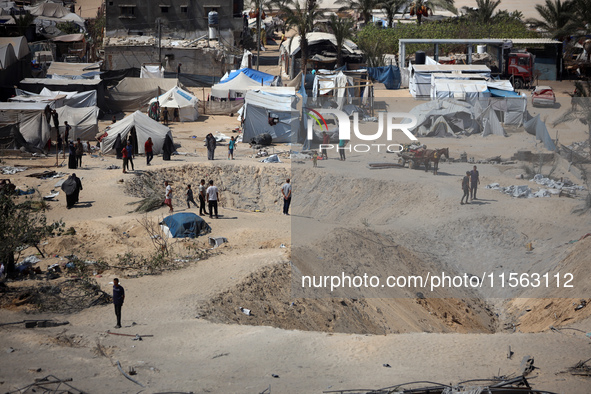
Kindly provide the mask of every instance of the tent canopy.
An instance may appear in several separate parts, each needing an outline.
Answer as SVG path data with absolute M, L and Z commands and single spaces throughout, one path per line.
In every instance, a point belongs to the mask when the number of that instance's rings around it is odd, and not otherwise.
M 248 142 L 253 138 L 259 135 L 267 133 L 271 135 L 273 142 L 295 142 L 299 128 L 299 114 L 296 108 L 297 100 L 295 94 L 281 94 L 262 91 L 251 91 L 246 92 L 245 103 L 242 116 L 244 120 L 243 142 Z M 276 123 L 271 125 L 270 119 L 276 119 Z
M 47 105 L 46 103 L 15 103 L 11 102 L 7 103 L 2 102 L 0 105 L 0 126 L 14 124 L 18 124 L 20 133 L 27 143 L 36 148 L 43 149 L 50 137 L 50 128 L 45 116 Z
M 10 42 L 0 46 L 0 70 L 5 70 L 18 61 L 17 57 L 14 50 L 13 46 Z
M 126 77 L 114 87 L 108 90 L 108 97 L 107 104 L 112 110 L 123 111 L 133 111 L 141 109 L 147 106 L 151 99 L 178 86 L 183 87 L 176 78 L 138 78 Z
M 30 52 L 27 39 L 23 36 L 18 37 L 0 37 L 0 46 L 6 45 L 10 43 L 12 45 L 16 58 L 19 60 L 26 56 L 31 53 Z
M 179 238 L 194 238 L 200 235 L 204 235 L 210 232 L 211 230 L 210 226 L 199 216 L 193 213 L 177 213 L 164 218 L 161 225 L 166 226 L 170 237 Z
M 144 144 L 150 136 L 153 143 L 153 153 L 157 154 L 161 153 L 167 134 L 172 140 L 172 134 L 169 128 L 155 121 L 140 111 L 136 111 L 123 119 L 109 126 L 105 131 L 108 134 L 101 140 L 101 148 L 103 153 L 108 153 L 113 150 L 117 135 L 120 135 L 122 141 L 128 138 L 134 127 L 138 144 L 137 148 L 139 153 L 145 153 L 144 148 Z
M 39 94 L 37 94 L 19 89 L 16 89 L 17 96 L 9 99 L 9 101 L 28 102 L 44 102 L 49 104 L 53 108 L 58 108 L 63 106 L 67 106 L 75 108 L 92 107 L 97 105 L 97 93 L 95 90 L 83 92 L 75 92 L 53 91 L 47 88 L 43 88 Z
M 270 85 L 275 78 L 273 75 L 269 74 L 263 72 L 248 68 L 241 68 L 241 69 L 230 72 L 227 77 L 221 79 L 219 83 L 225 83 L 231 81 L 237 77 L 241 74 L 243 74 L 252 79 L 258 82 L 259 85 L 263 84 L 264 85 Z
M 243 73 L 240 73 L 232 79 L 226 82 L 222 83 L 221 82 L 211 87 L 211 96 L 219 98 L 229 98 L 244 97 L 245 93 L 250 89 L 255 88 L 261 85 L 260 81 L 258 82 L 252 79 Z
M 60 23 L 61 22 L 72 22 L 84 28 L 85 24 L 85 20 L 80 16 L 74 13 L 70 12 L 70 10 L 59 3 L 52 3 L 49 2 L 45 3 L 41 3 L 35 6 L 25 7 L 32 15 L 37 16 L 37 19 L 52 21 Z
M 330 33 L 317 32 L 307 33 L 306 37 L 308 41 L 308 47 L 322 43 L 324 41 L 328 41 L 336 47 L 337 44 L 336 39 L 334 34 Z M 289 56 L 294 56 L 301 50 L 301 38 L 298 34 L 292 38 L 288 39 L 281 44 L 280 52 L 288 52 L 290 49 Z M 343 44 L 343 51 L 352 54 L 364 54 L 353 41 L 346 39 Z
M 77 76 L 83 76 L 87 74 L 100 71 L 101 63 L 74 63 L 56 62 L 52 62 L 47 71 L 47 75 L 52 75 L 72 77 Z
M 154 103 L 157 100 L 161 108 L 165 107 L 170 109 L 179 108 L 180 121 L 195 121 L 199 118 L 198 107 L 198 99 L 190 93 L 178 87 L 174 87 L 160 96 L 151 100 L 150 104 Z

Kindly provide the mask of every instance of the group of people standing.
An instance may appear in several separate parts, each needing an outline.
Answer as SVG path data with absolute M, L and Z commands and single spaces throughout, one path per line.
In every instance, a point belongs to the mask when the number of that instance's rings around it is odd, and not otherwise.
M 219 189 L 214 184 L 213 180 L 209 180 L 209 186 L 206 186 L 205 179 L 201 179 L 198 190 L 199 205 L 195 202 L 193 190 L 190 184 L 187 186 L 186 193 L 186 198 L 187 208 L 190 208 L 192 202 L 195 207 L 199 206 L 199 216 L 208 215 L 211 219 L 215 215 L 215 219 L 219 218 L 218 213 L 218 201 L 220 200 L 221 196 Z M 172 187 L 167 180 L 165 182 L 165 197 L 164 204 L 168 206 L 170 214 L 174 211 L 172 203 L 173 194 Z M 206 205 L 206 200 L 209 211 L 207 213 Z
M 211 132 L 205 137 L 205 145 L 207 149 L 208 153 L 208 160 L 214 160 L 215 150 L 217 146 L 217 142 L 215 138 Z M 232 136 L 229 142 L 228 147 L 228 160 L 234 160 L 234 151 L 236 148 L 236 144 L 237 142 L 234 136 Z
M 473 201 L 477 199 L 476 195 L 478 186 L 480 184 L 479 173 L 476 166 L 474 166 L 472 171 L 467 171 L 465 175 L 462 180 L 462 184 L 463 196 L 461 200 L 461 205 L 469 204 L 468 198 Z

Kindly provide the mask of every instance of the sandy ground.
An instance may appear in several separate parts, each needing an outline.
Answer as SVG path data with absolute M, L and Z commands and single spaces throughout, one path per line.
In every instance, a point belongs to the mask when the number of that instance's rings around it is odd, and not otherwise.
M 112 278 L 120 277 L 127 294 L 120 333 L 150 335 L 142 341 L 109 334 L 116 322 L 111 305 L 97 306 L 72 314 L 31 313 L 28 305 L 0 309 L 0 323 L 47 317 L 71 323 L 62 327 L 25 329 L 20 325 L 0 326 L 0 390 L 10 392 L 48 374 L 71 379 L 74 386 L 88 392 L 136 393 L 142 388 L 123 377 L 114 364 L 119 360 L 125 371 L 133 366 L 146 392 L 182 391 L 228 393 L 263 392 L 296 393 L 353 388 L 377 388 L 411 381 L 426 380 L 447 383 L 469 379 L 516 375 L 523 356 L 535 357 L 534 388 L 564 393 L 588 393 L 589 379 L 562 372 L 590 356 L 590 307 L 575 312 L 572 304 L 589 295 L 589 239 L 569 244 L 589 231 L 589 217 L 570 213 L 581 204 L 581 198 L 516 199 L 483 186 L 496 181 L 503 186 L 531 183 L 514 178 L 524 172 L 521 161 L 506 165 L 478 164 L 481 175 L 480 200 L 465 206 L 459 205 L 461 175 L 473 165 L 465 163 L 441 163 L 439 177 L 423 171 L 406 169 L 368 170 L 368 162 L 395 162 L 394 154 L 348 152 L 346 162 L 337 161 L 335 151 L 315 169 L 309 160 L 269 164 L 259 163 L 250 148 L 239 143 L 234 161 L 226 160 L 226 146 L 219 146 L 215 161 L 208 162 L 202 140 L 207 133 L 219 131 L 230 136 L 239 123 L 232 116 L 204 116 L 196 123 L 172 123 L 171 128 L 180 153 L 167 163 L 158 156 L 148 168 L 142 156 L 135 159 L 136 170 L 128 174 L 105 168 L 122 164 L 112 156 L 83 156 L 83 168 L 75 171 L 84 183 L 79 206 L 66 211 L 64 195 L 49 203 L 48 220 L 63 220 L 77 234 L 52 238 L 42 247 L 49 257 L 38 264 L 42 269 L 71 253 L 114 263 L 124 253 L 140 254 L 152 251 L 150 238 L 138 222 L 145 216 L 131 211 L 139 197 L 128 193 L 143 176 L 159 182 L 168 178 L 174 186 L 176 211 L 187 211 L 182 201 L 185 184 L 212 177 L 222 188 L 221 220 L 209 220 L 213 236 L 229 239 L 212 257 L 160 275 L 130 276 L 115 268 L 94 277 L 103 290 L 110 293 Z M 288 292 L 290 260 L 298 269 L 323 267 L 322 262 L 306 264 L 305 256 L 321 256 L 345 269 L 354 269 L 359 250 L 371 250 L 373 258 L 385 263 L 365 266 L 385 274 L 394 267 L 414 272 L 428 268 L 477 273 L 485 270 L 553 273 L 562 268 L 576 273 L 576 291 L 548 300 L 548 292 L 442 293 L 422 301 L 414 293 L 397 300 L 380 293 L 367 297 L 319 300 Z M 508 137 L 474 136 L 451 139 L 420 139 L 430 147 L 448 147 L 454 159 L 464 152 L 477 161 L 500 155 L 506 160 L 519 150 L 546 152 L 533 136 L 513 129 Z M 29 167 L 11 178 L 19 188 L 35 187 L 43 196 L 53 190 L 58 179 L 40 180 L 25 176 L 52 167 L 56 158 L 2 157 L 7 164 Z M 418 104 L 402 91 L 375 90 L 379 99 L 397 110 L 407 110 Z M 584 126 L 576 122 L 549 128 L 566 145 L 585 139 Z M 293 177 L 294 197 L 291 217 L 282 215 L 279 188 L 287 175 Z M 571 101 L 561 93 L 560 105 L 553 109 L 528 108 L 550 124 Z M 560 159 L 553 175 L 581 183 L 580 174 Z M 168 214 L 164 206 L 146 216 L 155 222 Z M 383 257 L 393 247 L 400 257 L 395 266 Z M 568 83 L 556 83 L 556 93 L 572 90 Z M 373 236 L 380 237 L 380 247 L 369 246 Z M 251 308 L 252 318 L 241 313 L 239 307 Z M 270 148 L 278 152 L 290 149 L 287 144 Z M 365 132 L 375 128 L 374 122 L 361 125 Z M 580 330 L 549 331 L 550 326 Z M 505 356 L 509 345 L 514 353 L 510 360 Z M 532 252 L 524 247 L 529 241 L 535 246 Z M 202 238 L 194 244 L 206 248 Z

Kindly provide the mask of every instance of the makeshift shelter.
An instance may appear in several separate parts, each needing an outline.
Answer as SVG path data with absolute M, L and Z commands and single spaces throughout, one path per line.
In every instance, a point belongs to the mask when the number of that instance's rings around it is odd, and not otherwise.
M 480 132 L 480 126 L 476 119 L 474 107 L 470 104 L 465 102 L 452 100 L 433 100 L 417 106 L 410 111 L 417 119 L 417 125 L 413 128 L 408 129 L 415 135 L 420 136 L 427 136 L 450 137 L 459 134 L 471 134 Z
M 481 126 L 482 131 L 481 136 L 494 135 L 507 136 L 496 114 L 492 105 L 483 111 L 478 118 L 478 120 Z
M 225 99 L 232 98 L 243 98 L 247 91 L 262 85 L 260 81 L 258 83 L 256 80 L 252 79 L 243 73 L 240 73 L 231 79 L 225 82 L 221 82 L 211 87 L 211 96 L 215 98 Z
M 100 71 L 101 63 L 72 63 L 56 62 L 52 62 L 47 71 L 47 77 L 56 79 L 58 78 L 79 79 L 100 79 Z
M 540 118 L 540 113 L 533 118 L 524 123 L 524 128 L 528 133 L 536 136 L 536 138 L 544 143 L 545 148 L 551 151 L 556 151 L 556 146 L 549 134 L 546 126 L 544 122 Z
M 183 88 L 183 87 L 176 78 L 136 78 L 126 77 L 113 88 L 108 89 L 106 103 L 109 108 L 114 111 L 124 111 L 128 112 L 147 108 L 149 102 L 153 99 L 177 86 Z
M 270 134 L 273 141 L 278 143 L 295 142 L 297 138 L 299 127 L 299 114 L 296 107 L 297 101 L 294 88 L 291 88 L 291 94 L 285 94 L 285 88 L 282 88 L 284 93 L 274 93 L 267 91 L 247 91 L 242 114 L 243 122 L 243 141 L 248 142 L 257 136 L 263 134 Z
M 65 127 L 64 123 L 66 120 L 72 128 L 69 137 L 74 140 L 78 138 L 85 141 L 94 140 L 99 130 L 98 127 L 98 119 L 100 110 L 97 106 L 91 107 L 75 108 L 67 106 L 64 106 L 56 109 L 60 122 L 60 132 L 65 132 Z
M 60 79 L 38 78 L 25 78 L 19 83 L 19 87 L 23 90 L 38 94 L 46 88 L 52 91 L 69 92 L 89 92 L 94 91 L 96 96 L 98 106 L 102 109 L 105 109 L 104 98 L 104 85 L 102 79 Z
M 160 108 L 168 108 L 172 118 L 173 109 L 179 109 L 180 120 L 184 122 L 187 121 L 195 121 L 199 118 L 198 104 L 199 100 L 190 93 L 178 87 L 175 87 L 158 97 L 151 100 L 150 105 L 157 101 L 158 101 Z
M 67 106 L 75 108 L 92 107 L 97 106 L 97 92 L 93 90 L 85 92 L 75 92 L 55 91 L 45 88 L 43 88 L 39 94 L 25 91 L 20 89 L 16 89 L 17 96 L 10 98 L 9 101 L 28 102 L 46 102 L 53 108 L 58 108 L 63 106 Z
M 19 149 L 23 148 L 29 152 L 42 152 L 42 149 L 38 148 L 27 142 L 20 132 L 18 124 L 8 124 L 10 125 L 0 126 L 0 149 Z
M 13 124 L 18 124 L 20 133 L 26 142 L 35 148 L 43 149 L 50 137 L 50 127 L 47 121 L 46 114 L 48 110 L 46 103 L 0 103 L 0 126 L 5 126 Z
M 181 213 L 177 213 L 164 218 L 160 225 L 166 235 L 170 238 L 196 238 L 197 236 L 204 235 L 210 232 L 211 230 L 210 226 L 206 223 L 204 219 L 193 213 L 183 212 Z
M 410 70 L 409 88 L 410 92 L 413 97 L 431 97 L 432 79 L 432 74 L 441 74 L 443 73 L 451 75 L 455 73 L 470 74 L 476 74 L 483 77 L 490 78 L 491 71 L 486 65 L 445 65 L 441 64 L 425 65 L 416 65 L 410 64 L 409 68 Z
M 56 58 L 60 59 L 65 56 L 75 56 L 79 59 L 83 59 L 86 54 L 86 42 L 84 33 L 79 33 L 77 34 L 70 34 L 57 36 L 52 38 L 52 41 L 56 43 Z
M 49 2 L 45 3 L 41 3 L 35 6 L 27 7 L 23 7 L 33 15 L 37 17 L 36 20 L 42 21 L 46 21 L 55 23 L 72 22 L 78 25 L 85 30 L 85 20 L 65 7 L 60 3 L 54 3 Z
M 169 128 L 155 121 L 140 111 L 136 111 L 121 120 L 109 126 L 105 131 L 106 135 L 101 138 L 101 149 L 103 153 L 110 153 L 113 149 L 118 135 L 122 141 L 131 138 L 137 148 L 138 153 L 145 153 L 144 146 L 148 138 L 152 137 L 153 147 L 153 154 L 161 154 L 167 135 L 172 142 L 172 134 Z

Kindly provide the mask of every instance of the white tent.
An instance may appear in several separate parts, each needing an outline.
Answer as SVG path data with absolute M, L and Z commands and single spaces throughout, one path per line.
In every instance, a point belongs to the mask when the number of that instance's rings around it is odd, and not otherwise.
M 491 71 L 486 65 L 444 65 L 440 64 L 432 65 L 416 65 L 410 64 L 409 67 L 410 74 L 409 87 L 410 92 L 413 97 L 431 97 L 432 78 L 432 74 L 446 74 L 451 75 L 460 73 L 463 74 L 470 74 L 490 78 Z
M 145 107 L 149 104 L 150 100 L 167 91 L 177 86 L 182 86 L 176 78 L 136 78 L 126 77 L 115 86 L 108 90 L 107 106 L 116 111 L 134 111 Z
M 157 99 L 161 108 L 165 107 L 169 109 L 169 114 L 172 115 L 172 111 L 176 108 L 179 108 L 180 121 L 195 121 L 199 118 L 198 107 L 198 99 L 190 93 L 178 87 L 175 87 L 158 97 L 151 100 L 149 104 L 153 104 Z
M 20 132 L 27 142 L 37 148 L 43 149 L 50 137 L 50 127 L 45 116 L 47 104 L 43 103 L 0 103 L 0 126 L 5 126 L 11 124 L 18 124 Z
M 245 73 L 241 73 L 231 80 L 227 82 L 219 83 L 211 87 L 211 96 L 218 98 L 231 98 L 244 97 L 244 96 L 248 90 L 261 86 L 261 82 L 258 82 L 244 74 Z
M 56 109 L 60 123 L 60 131 L 62 135 L 65 130 L 64 122 L 67 121 L 72 128 L 68 138 L 74 139 L 79 138 L 84 141 L 93 140 L 98 132 L 98 124 L 99 108 L 95 106 L 93 107 L 73 108 L 68 106 L 64 106 Z
M 294 87 L 289 93 L 284 88 L 280 88 L 282 93 L 273 93 L 269 91 L 257 91 L 251 90 L 246 93 L 245 102 L 243 109 L 242 116 L 244 120 L 243 137 L 243 142 L 250 142 L 250 140 L 258 135 L 266 133 L 270 134 L 274 142 L 295 142 L 299 128 L 299 114 L 296 108 L 297 100 Z M 274 120 L 277 122 L 270 122 Z
M 155 121 L 140 111 L 136 111 L 123 119 L 109 126 L 104 132 L 108 134 L 101 141 L 101 149 L 103 153 L 108 153 L 113 150 L 117 135 L 120 135 L 122 141 L 127 139 L 134 126 L 138 143 L 138 153 L 144 153 L 144 144 L 150 136 L 153 142 L 153 150 L 154 154 L 160 154 L 164 145 L 167 135 L 172 139 L 172 134 L 169 128 Z

